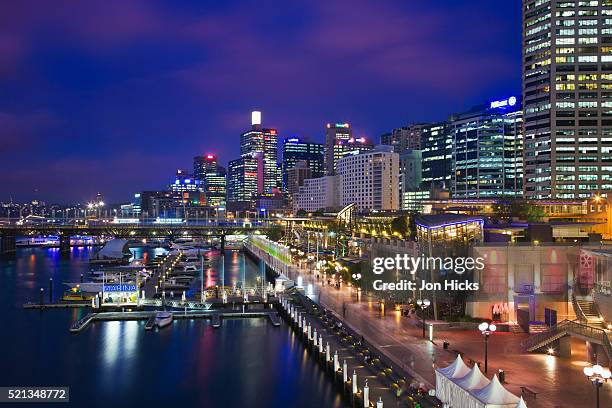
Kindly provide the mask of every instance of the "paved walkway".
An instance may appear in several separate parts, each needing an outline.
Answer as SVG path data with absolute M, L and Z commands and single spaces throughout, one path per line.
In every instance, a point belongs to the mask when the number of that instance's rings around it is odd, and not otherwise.
M 345 287 L 340 290 L 320 283 L 304 269 L 300 274 L 304 280 L 304 285 L 312 284 L 315 289 L 314 298 L 341 317 L 353 329 L 362 334 L 367 341 L 381 350 L 393 361 L 430 386 L 435 385 L 434 365 L 445 366 L 453 361 L 456 355 L 452 350 L 461 352 L 465 360 L 484 361 L 484 347 L 482 335 L 478 331 L 450 330 L 434 332 L 434 343 L 422 339 L 422 330 L 413 319 L 400 316 L 399 312 L 387 310 L 385 316 L 381 316 L 377 299 L 365 296 L 358 300 L 356 290 Z M 573 340 L 573 354 L 571 360 L 540 354 L 524 353 L 519 345 L 528 335 L 498 332 L 491 336 L 489 343 L 489 356 L 488 378 L 502 368 L 506 373 L 507 389 L 516 395 L 520 395 L 520 386 L 526 386 L 538 393 L 536 398 L 527 395 L 526 401 L 529 408 L 556 408 L 595 407 L 595 388 L 581 372 L 586 363 L 586 348 L 584 342 Z M 612 382 L 601 388 L 601 406 L 612 406 Z M 450 350 L 442 349 L 442 339 L 451 342 Z M 292 271 L 290 278 L 295 279 L 298 271 Z

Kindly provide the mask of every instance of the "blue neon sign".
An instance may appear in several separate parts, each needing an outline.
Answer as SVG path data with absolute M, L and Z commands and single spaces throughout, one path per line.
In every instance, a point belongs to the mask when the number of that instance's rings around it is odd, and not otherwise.
M 136 292 L 137 290 L 137 285 L 135 284 L 108 284 L 103 287 L 104 292 Z
M 491 109 L 502 108 L 513 107 L 515 106 L 517 102 L 517 98 L 514 96 L 508 97 L 510 98 L 499 100 L 493 101 L 489 104 Z

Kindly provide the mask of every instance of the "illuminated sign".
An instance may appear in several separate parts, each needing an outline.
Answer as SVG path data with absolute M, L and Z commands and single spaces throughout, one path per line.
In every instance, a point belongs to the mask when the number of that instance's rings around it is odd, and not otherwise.
M 511 107 L 515 106 L 517 102 L 517 98 L 513 96 L 503 100 L 492 101 L 490 104 L 490 108 L 493 109 L 498 108 Z
M 289 142 L 298 143 L 299 143 L 300 139 L 298 138 L 291 138 L 286 140 Z
M 337 128 L 348 128 L 351 126 L 347 123 L 336 123 L 335 126 Z
M 207 154 L 207 159 L 212 159 L 210 160 L 214 159 L 214 155 L 209 154 L 208 156 Z
M 106 292 L 137 292 L 138 290 L 137 285 L 135 284 L 109 284 L 103 286 L 103 291 Z

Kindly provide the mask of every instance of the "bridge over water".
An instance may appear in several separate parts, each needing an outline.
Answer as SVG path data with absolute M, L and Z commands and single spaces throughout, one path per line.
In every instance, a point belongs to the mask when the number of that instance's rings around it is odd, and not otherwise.
M 264 233 L 274 226 L 284 226 L 283 221 L 279 219 L 228 219 L 224 220 L 214 219 L 205 219 L 166 223 L 155 220 L 145 220 L 137 222 L 114 222 L 110 220 L 97 220 L 93 221 L 81 220 L 59 220 L 55 219 L 44 222 L 36 222 L 20 223 L 21 220 L 9 220 L 0 225 L 0 255 L 14 253 L 16 248 L 16 241 L 17 237 L 38 236 L 59 236 L 60 252 L 68 252 L 70 248 L 70 238 L 76 236 L 110 237 L 130 239 L 157 238 L 165 238 L 174 239 L 180 237 L 219 237 L 223 243 L 227 235 L 256 233 L 258 231 Z

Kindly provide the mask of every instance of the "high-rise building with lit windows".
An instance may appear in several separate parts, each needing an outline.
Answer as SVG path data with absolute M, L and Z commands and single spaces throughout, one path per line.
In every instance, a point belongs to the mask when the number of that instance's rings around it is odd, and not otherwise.
M 421 137 L 422 165 L 422 187 L 425 190 L 438 189 L 450 189 L 452 165 L 452 150 L 453 144 L 452 127 L 447 121 L 423 125 Z
M 605 195 L 612 189 L 612 0 L 570 1 L 548 0 L 523 0 L 523 61 L 524 143 L 524 192 L 527 199 L 586 199 L 599 192 Z
M 521 197 L 523 193 L 522 187 L 523 175 L 523 142 L 522 127 L 523 123 L 520 98 L 512 96 L 504 99 L 496 100 L 475 107 L 466 112 L 451 117 L 453 143 L 452 148 L 452 169 L 451 196 L 457 198 Z
M 252 129 L 243 133 L 240 138 L 240 153 L 242 158 L 252 158 L 257 160 L 261 170 L 262 179 L 258 181 L 258 193 L 261 195 L 270 195 L 274 193 L 274 189 L 278 188 L 279 173 L 278 162 L 278 134 L 276 129 L 271 129 L 263 128 L 261 124 L 261 112 L 256 111 L 252 113 Z
M 205 154 L 207 155 L 194 157 L 193 165 L 194 169 L 194 177 L 199 184 L 199 188 L 205 194 L 205 205 L 216 207 L 225 206 L 226 192 L 226 169 L 218 164 L 217 156 L 213 154 Z
M 227 196 L 228 206 L 232 205 L 236 207 L 240 207 L 249 208 L 253 203 L 258 194 L 259 165 L 258 160 L 251 157 L 243 157 L 238 159 L 230 161 L 228 165 L 227 180 Z
M 282 148 L 282 168 L 283 188 L 286 193 L 289 190 L 288 175 L 289 170 L 295 167 L 298 162 L 304 161 L 310 170 L 310 174 L 309 178 L 315 178 L 323 176 L 325 172 L 324 163 L 324 144 L 310 142 L 296 137 L 283 139 Z
M 348 123 L 337 123 L 333 124 L 329 123 L 326 126 L 325 149 L 325 175 L 335 175 L 338 160 L 348 155 L 355 154 L 359 154 L 373 149 L 375 146 L 364 137 L 357 138 L 353 137 L 352 129 Z

